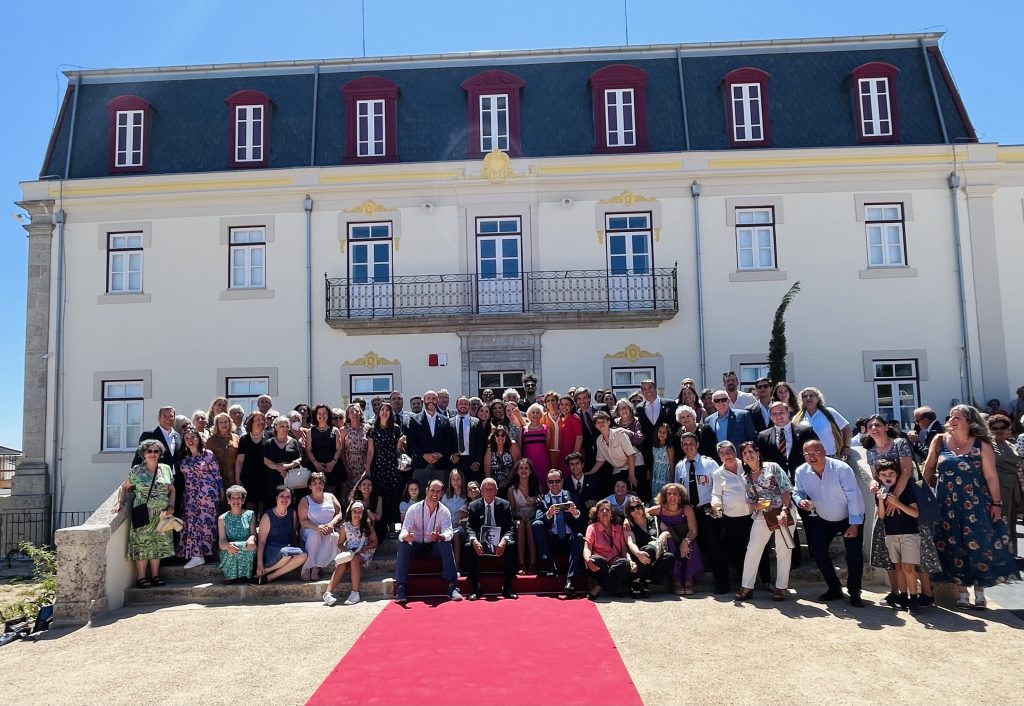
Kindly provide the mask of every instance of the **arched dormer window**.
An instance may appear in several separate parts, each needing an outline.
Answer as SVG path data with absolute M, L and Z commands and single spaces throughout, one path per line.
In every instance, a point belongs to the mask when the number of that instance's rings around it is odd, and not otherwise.
M 724 76 L 722 81 L 727 104 L 727 113 L 730 147 L 758 147 L 771 145 L 771 125 L 769 107 L 768 83 L 771 77 L 766 71 L 750 67 L 743 67 L 731 71 Z
M 149 157 L 149 143 L 152 108 L 149 102 L 135 95 L 122 95 L 107 103 L 109 114 L 109 157 L 108 168 L 111 173 L 125 173 L 144 172 L 148 169 Z
M 469 142 L 466 157 L 480 157 L 495 149 L 506 152 L 511 156 L 521 156 L 520 92 L 525 84 L 524 80 L 506 71 L 492 70 L 482 72 L 464 81 L 460 86 L 467 92 L 468 108 L 468 128 Z
M 393 81 L 380 77 L 364 77 L 348 82 L 342 89 L 345 118 L 345 151 L 343 162 L 348 163 L 374 163 L 395 162 L 399 160 L 397 148 L 397 102 L 399 87 Z
M 900 134 L 896 79 L 900 70 L 891 64 L 880 62 L 869 62 L 858 67 L 851 72 L 853 83 L 857 137 L 859 142 L 865 143 L 880 142 L 899 142 Z
M 230 120 L 230 139 L 231 151 L 229 159 L 229 166 L 237 168 L 263 167 L 268 166 L 269 138 L 270 98 L 263 92 L 252 90 L 240 90 L 230 95 L 225 101 L 229 108 Z
M 647 97 L 648 73 L 634 66 L 623 64 L 613 64 L 598 70 L 589 79 L 594 110 L 595 138 L 594 152 L 598 153 L 641 152 L 650 150 L 647 126 Z

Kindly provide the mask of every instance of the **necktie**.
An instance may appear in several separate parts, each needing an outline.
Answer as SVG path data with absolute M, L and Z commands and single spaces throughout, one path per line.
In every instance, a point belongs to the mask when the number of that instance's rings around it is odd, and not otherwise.
M 652 425 L 655 424 L 656 420 L 654 408 L 654 403 L 649 401 L 648 405 L 648 410 L 647 412 L 648 418 Z
M 466 452 L 465 435 L 464 425 L 465 417 L 460 415 L 459 418 L 459 434 L 458 438 L 459 442 L 459 453 L 462 454 Z
M 575 482 L 575 489 L 578 496 L 581 495 L 582 491 L 582 482 L 578 480 L 576 481 Z
M 787 443 L 786 439 L 785 428 L 779 428 L 777 433 L 779 433 L 777 446 L 781 455 L 783 459 L 788 459 L 787 448 Z
M 485 523 L 489 526 L 494 526 L 493 504 L 486 504 L 486 513 Z
M 689 473 L 688 490 L 690 497 L 690 503 L 695 507 L 700 504 L 699 495 L 695 471 L 695 461 L 691 459 L 688 461 L 689 467 Z
M 564 517 L 564 511 L 558 511 L 555 516 L 555 522 L 557 535 L 561 539 L 565 539 L 566 535 L 566 529 Z M 563 502 L 561 493 L 557 498 L 552 498 L 554 502 L 559 503 Z

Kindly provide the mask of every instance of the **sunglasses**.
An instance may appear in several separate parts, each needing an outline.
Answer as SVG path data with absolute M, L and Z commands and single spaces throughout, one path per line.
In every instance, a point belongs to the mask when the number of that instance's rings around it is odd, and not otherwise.
M 548 485 L 553 485 L 562 484 L 563 480 L 550 480 L 550 479 L 547 481 Z
M 715 403 L 725 403 L 729 401 L 728 398 L 714 398 L 711 400 Z
M 162 455 L 161 451 L 157 449 L 147 449 L 145 452 L 146 455 Z
M 994 431 L 1000 431 L 1009 429 L 1009 425 L 1001 424 L 994 424 L 990 425 L 990 429 Z
M 757 384 L 756 387 L 758 389 L 768 389 L 772 388 L 770 384 Z

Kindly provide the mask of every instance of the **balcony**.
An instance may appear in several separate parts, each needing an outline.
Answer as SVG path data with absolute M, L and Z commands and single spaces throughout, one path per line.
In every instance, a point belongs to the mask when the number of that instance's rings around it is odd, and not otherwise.
M 326 278 L 326 321 L 330 326 L 355 334 L 436 332 L 439 327 L 458 330 L 487 329 L 508 326 L 560 329 L 649 327 L 674 317 L 678 310 L 677 267 L 640 270 L 569 270 L 521 272 L 513 276 L 481 276 L 477 274 L 441 274 L 391 277 L 385 281 Z

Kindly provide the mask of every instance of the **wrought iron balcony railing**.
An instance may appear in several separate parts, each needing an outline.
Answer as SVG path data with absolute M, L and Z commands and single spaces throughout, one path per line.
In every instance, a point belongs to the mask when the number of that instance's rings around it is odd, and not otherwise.
M 444 274 L 389 277 L 385 279 L 326 278 L 326 317 L 327 321 L 408 318 L 413 317 L 476 316 L 524 314 L 576 314 L 582 312 L 661 312 L 670 315 L 678 310 L 677 267 L 640 270 L 568 270 L 521 272 L 514 276 L 482 276 L 478 274 Z

